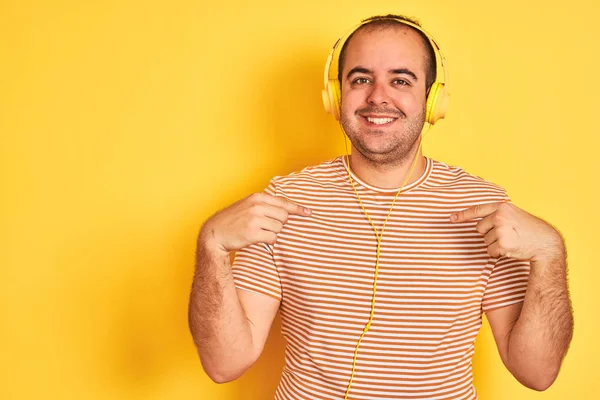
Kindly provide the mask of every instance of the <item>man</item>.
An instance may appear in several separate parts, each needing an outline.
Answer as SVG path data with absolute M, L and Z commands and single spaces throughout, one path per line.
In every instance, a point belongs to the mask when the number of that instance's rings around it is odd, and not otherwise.
M 203 226 L 198 237 L 197 263 L 190 301 L 189 324 L 205 371 L 216 382 L 229 382 L 242 374 L 259 358 L 276 312 L 281 309 L 282 332 L 287 341 L 285 365 L 275 399 L 476 399 L 471 367 L 475 338 L 481 326 L 482 312 L 486 312 L 504 365 L 522 384 L 536 390 L 546 390 L 556 378 L 571 339 L 573 321 L 567 285 L 565 247 L 560 234 L 548 224 L 511 204 L 503 189 L 454 167 L 422 156 L 421 135 L 428 113 L 426 103 L 438 68 L 432 43 L 414 21 L 396 15 L 370 18 L 348 37 L 338 59 L 341 96 L 340 121 L 353 147 L 348 161 L 343 156 L 271 181 L 266 193 L 254 194 L 213 215 Z M 235 263 L 230 265 L 230 252 L 236 251 Z

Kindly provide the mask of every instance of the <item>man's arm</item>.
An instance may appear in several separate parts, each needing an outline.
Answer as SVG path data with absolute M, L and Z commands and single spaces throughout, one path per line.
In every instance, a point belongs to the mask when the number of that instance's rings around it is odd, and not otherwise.
M 485 217 L 476 224 L 477 231 L 483 235 L 490 255 L 498 258 L 503 256 L 520 260 L 529 260 L 531 267 L 524 303 L 509 306 L 488 312 L 487 316 L 502 359 L 507 368 L 523 385 L 536 390 L 545 390 L 555 381 L 572 338 L 573 330 L 573 317 L 567 282 L 566 253 L 563 239 L 558 232 L 547 223 L 509 203 L 496 203 L 476 206 L 460 212 L 451 216 L 451 221 L 458 223 L 479 217 Z
M 279 306 L 279 301 L 268 296 L 236 289 L 230 263 L 230 253 L 256 243 L 274 244 L 289 214 L 308 216 L 310 211 L 281 197 L 272 196 L 267 194 L 254 194 L 236 203 L 211 217 L 203 226 L 198 237 L 195 273 L 190 297 L 188 318 L 191 332 L 205 371 L 213 381 L 221 383 L 233 380 L 242 375 L 259 357 L 264 347 L 271 325 Z
M 563 245 L 557 245 L 558 252 L 553 257 L 531 261 L 531 269 L 524 302 L 488 312 L 487 315 L 499 352 L 504 364 L 520 383 L 532 389 L 541 391 L 550 387 L 557 377 L 564 357 L 571 341 L 573 330 L 573 317 L 568 292 L 566 270 L 566 259 Z
M 196 270 L 192 286 L 189 307 L 189 326 L 204 370 L 212 380 L 218 383 L 225 383 L 238 378 L 256 361 L 262 352 L 271 326 L 280 303 L 272 297 L 236 289 L 232 276 L 229 253 L 215 251 L 203 241 L 199 241 L 196 259 Z

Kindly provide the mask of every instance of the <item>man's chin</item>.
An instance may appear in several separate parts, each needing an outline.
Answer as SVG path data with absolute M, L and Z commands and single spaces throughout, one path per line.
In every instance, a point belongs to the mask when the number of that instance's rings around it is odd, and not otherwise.
M 373 147 L 363 146 L 354 146 L 359 154 L 360 157 L 369 161 L 379 163 L 387 163 L 393 160 L 399 156 L 392 150 L 384 148 Z

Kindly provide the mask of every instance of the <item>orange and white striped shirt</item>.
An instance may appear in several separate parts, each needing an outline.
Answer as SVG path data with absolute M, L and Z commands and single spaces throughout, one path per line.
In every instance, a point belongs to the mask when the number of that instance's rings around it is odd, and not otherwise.
M 481 326 L 483 312 L 523 301 L 529 274 L 529 262 L 489 256 L 482 236 L 474 228 L 479 219 L 456 224 L 449 222 L 450 214 L 477 204 L 509 201 L 504 189 L 462 170 L 428 158 L 424 175 L 403 189 L 388 220 L 382 239 L 374 319 L 359 348 L 354 378 L 348 398 L 353 400 L 400 399 L 477 399 L 471 370 L 475 338 Z M 277 400 L 306 399 L 342 400 L 350 378 L 355 347 L 370 315 L 377 241 L 373 229 L 362 211 L 349 181 L 344 158 L 338 158 L 272 180 L 266 191 L 270 194 L 285 197 L 312 210 L 311 217 L 291 216 L 274 245 L 256 244 L 237 252 L 233 266 L 236 287 L 269 296 L 281 301 L 282 333 L 286 340 L 285 365 L 275 396 Z M 371 219 L 380 231 L 397 190 L 373 188 L 353 175 L 356 188 Z

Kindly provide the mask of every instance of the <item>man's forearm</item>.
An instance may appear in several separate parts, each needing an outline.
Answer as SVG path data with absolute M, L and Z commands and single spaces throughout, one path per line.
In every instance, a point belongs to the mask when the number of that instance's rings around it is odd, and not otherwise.
M 198 242 L 195 273 L 190 298 L 188 318 L 190 329 L 205 371 L 215 382 L 225 382 L 235 379 L 244 372 L 252 362 L 253 352 L 252 336 L 248 320 L 238 298 L 231 271 L 229 254 L 219 251 L 214 251 L 201 237 Z
M 556 253 L 550 256 L 531 261 L 531 267 L 529 281 L 521 314 L 514 326 L 510 335 L 507 356 L 509 369 L 522 384 L 536 390 L 545 390 L 553 383 L 557 376 L 563 359 L 571 341 L 573 329 L 573 318 L 567 283 L 566 262 L 566 255 L 562 239 Z

